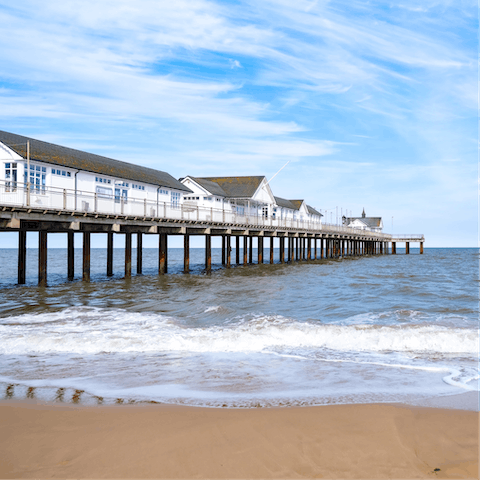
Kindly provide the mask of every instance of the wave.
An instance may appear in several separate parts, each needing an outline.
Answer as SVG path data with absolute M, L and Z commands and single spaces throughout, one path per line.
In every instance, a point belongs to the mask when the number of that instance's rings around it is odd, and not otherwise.
M 248 318 L 237 318 L 218 326 L 200 327 L 183 326 L 178 320 L 160 314 L 128 312 L 121 310 L 86 307 L 75 307 L 56 312 L 33 315 L 25 315 L 3 319 L 0 325 L 1 344 L 0 354 L 73 353 L 85 354 L 143 352 L 148 353 L 177 351 L 187 352 L 263 352 L 272 349 L 324 349 L 349 352 L 408 352 L 430 354 L 478 355 L 478 330 L 470 328 L 451 328 L 435 325 L 397 325 L 357 324 L 338 325 L 299 321 L 279 316 L 258 315 Z

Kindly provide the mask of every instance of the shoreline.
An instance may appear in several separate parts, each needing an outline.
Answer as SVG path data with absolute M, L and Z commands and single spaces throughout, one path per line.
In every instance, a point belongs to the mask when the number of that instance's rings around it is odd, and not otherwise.
M 159 404 L 91 406 L 67 404 L 41 404 L 31 400 L 5 400 L 0 402 L 0 478 L 64 477 L 89 478 L 99 477 L 122 478 L 397 478 L 478 478 L 478 411 L 398 404 L 358 404 L 299 407 L 281 407 L 248 409 L 210 408 Z

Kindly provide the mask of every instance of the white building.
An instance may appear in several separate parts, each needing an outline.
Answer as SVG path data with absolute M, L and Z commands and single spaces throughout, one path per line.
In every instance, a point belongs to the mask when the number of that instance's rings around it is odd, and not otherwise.
M 185 207 L 211 208 L 214 214 L 216 210 L 222 210 L 229 214 L 234 214 L 239 217 L 255 217 L 270 218 L 275 204 L 275 199 L 265 176 L 217 177 L 196 177 L 188 176 L 179 180 L 194 193 L 190 195 L 184 195 L 184 203 Z
M 167 208 L 172 209 L 178 208 L 181 204 L 182 194 L 191 193 L 189 189 L 170 175 L 164 172 L 61 146 L 6 132 L 0 130 L 0 192 L 5 203 L 27 204 L 33 207 L 59 208 L 89 212 L 96 211 L 147 216 L 152 217 L 161 216 Z
M 383 222 L 381 217 L 366 217 L 364 208 L 361 217 L 343 217 L 342 220 L 343 225 L 353 228 L 377 232 L 382 232 L 383 226 Z

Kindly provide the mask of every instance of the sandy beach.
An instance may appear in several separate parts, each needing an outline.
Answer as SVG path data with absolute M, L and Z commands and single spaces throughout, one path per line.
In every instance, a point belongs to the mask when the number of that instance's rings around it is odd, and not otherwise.
M 298 408 L 224 409 L 156 405 L 146 406 L 108 406 L 88 407 L 72 405 L 45 405 L 27 402 L 6 401 L 0 404 L 0 478 L 304 478 L 478 478 L 478 412 L 474 411 L 381 404 L 343 405 Z

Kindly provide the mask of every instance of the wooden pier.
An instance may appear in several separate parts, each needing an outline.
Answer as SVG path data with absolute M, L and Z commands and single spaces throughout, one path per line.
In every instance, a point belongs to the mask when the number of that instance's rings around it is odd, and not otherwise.
M 205 272 L 212 272 L 212 236 L 221 237 L 222 253 L 222 265 L 228 269 L 232 264 L 232 245 L 235 246 L 235 264 L 253 264 L 253 237 L 258 238 L 257 263 L 264 264 L 264 241 L 268 237 L 269 253 L 268 263 L 302 262 L 320 259 L 368 255 L 396 254 L 396 242 L 405 242 L 408 255 L 410 242 L 420 242 L 420 253 L 423 253 L 424 235 L 397 236 L 333 225 L 322 225 L 320 229 L 310 229 L 306 226 L 290 227 L 259 224 L 247 224 L 159 218 L 135 217 L 71 211 L 0 205 L 0 231 L 18 231 L 18 284 L 26 283 L 26 241 L 28 232 L 39 232 L 38 283 L 43 286 L 47 286 L 47 261 L 48 233 L 65 233 L 67 237 L 67 279 L 74 280 L 74 232 L 82 233 L 83 242 L 82 280 L 90 282 L 90 258 L 91 234 L 107 233 L 107 263 L 106 276 L 112 276 L 114 237 L 117 233 L 125 235 L 125 277 L 132 276 L 132 235 L 136 234 L 137 242 L 136 273 L 142 274 L 142 235 L 158 235 L 158 275 L 168 274 L 168 236 L 181 235 L 184 239 L 184 273 L 190 272 L 190 235 L 205 236 Z M 275 238 L 279 257 L 275 258 Z M 243 258 L 239 256 L 243 248 Z

